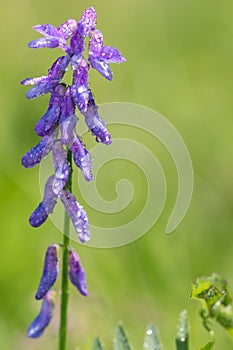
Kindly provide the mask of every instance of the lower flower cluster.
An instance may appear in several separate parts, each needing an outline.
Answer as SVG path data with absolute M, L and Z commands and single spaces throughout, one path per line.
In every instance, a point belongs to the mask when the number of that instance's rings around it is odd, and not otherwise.
M 55 244 L 51 244 L 48 248 L 46 252 L 43 271 L 41 279 L 35 296 L 36 300 L 42 300 L 41 310 L 40 310 L 39 314 L 31 324 L 28 329 L 27 333 L 28 337 L 33 338 L 37 338 L 41 336 L 52 318 L 55 301 L 55 292 L 51 289 L 54 285 L 57 279 L 59 268 L 59 259 L 58 255 L 59 245 Z M 68 262 L 69 268 L 69 277 L 70 281 L 78 290 L 82 295 L 87 296 L 88 294 L 86 283 L 86 277 L 84 269 L 82 267 L 79 256 L 76 252 L 72 247 L 68 247 L 69 253 L 69 258 Z

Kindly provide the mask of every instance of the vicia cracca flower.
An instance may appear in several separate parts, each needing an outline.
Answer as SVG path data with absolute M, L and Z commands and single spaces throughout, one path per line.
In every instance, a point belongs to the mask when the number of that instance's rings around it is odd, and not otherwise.
M 40 142 L 25 154 L 22 159 L 22 165 L 27 168 L 35 167 L 52 150 L 54 166 L 54 174 L 48 180 L 45 187 L 43 200 L 31 215 L 29 221 L 33 227 L 37 227 L 44 223 L 48 215 L 52 213 L 58 198 L 60 198 L 73 223 L 81 243 L 90 239 L 89 226 L 87 215 L 84 209 L 76 200 L 73 194 L 69 193 L 66 186 L 70 172 L 70 165 L 67 159 L 67 155 L 70 150 L 75 164 L 82 172 L 86 181 L 93 180 L 91 156 L 76 131 L 77 118 L 75 114 L 76 107 L 83 116 L 88 128 L 95 137 L 97 141 L 107 145 L 111 144 L 111 137 L 103 120 L 98 113 L 98 107 L 95 102 L 94 96 L 89 87 L 89 68 L 94 68 L 108 80 L 113 79 L 109 64 L 125 62 L 125 59 L 116 48 L 103 45 L 103 34 L 96 28 L 96 12 L 92 6 L 83 13 L 79 22 L 73 19 L 68 20 L 57 28 L 50 24 L 33 26 L 33 29 L 44 36 L 29 43 L 29 48 L 54 48 L 59 47 L 65 52 L 65 56 L 60 56 L 53 64 L 49 70 L 47 75 L 35 78 L 28 78 L 22 81 L 22 85 L 34 85 L 26 94 L 28 99 L 36 98 L 47 93 L 51 94 L 48 109 L 35 126 L 35 131 L 41 138 Z M 63 79 L 70 64 L 73 76 L 73 81 L 71 85 L 67 85 Z M 85 44 L 88 48 L 88 55 L 87 60 L 84 56 Z
M 54 303 L 54 292 L 50 291 L 44 296 L 44 297 L 42 301 L 41 309 L 39 314 L 31 324 L 28 329 L 27 334 L 28 337 L 32 338 L 36 338 L 40 337 L 43 333 L 46 327 L 47 327 L 51 320 L 53 315 Z

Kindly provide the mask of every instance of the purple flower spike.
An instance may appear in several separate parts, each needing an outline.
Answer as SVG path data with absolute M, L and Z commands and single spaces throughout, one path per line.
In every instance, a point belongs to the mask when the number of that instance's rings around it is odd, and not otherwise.
M 77 167 L 81 169 L 83 173 L 83 175 L 86 181 L 90 181 L 93 180 L 92 169 L 91 162 L 92 164 L 91 158 L 89 153 L 78 137 L 74 131 L 73 136 L 73 138 L 72 143 L 70 148 L 73 154 L 73 158 L 75 163 Z
M 78 23 L 77 29 L 81 35 L 82 34 L 84 36 L 89 36 L 91 31 L 95 29 L 96 23 L 96 13 L 94 8 L 92 7 L 89 8 L 83 12 L 81 19 Z
M 92 134 L 96 136 L 96 140 L 97 142 L 101 142 L 107 145 L 111 144 L 111 137 L 106 127 L 106 125 L 102 118 L 99 116 L 98 111 L 98 106 L 95 105 L 94 98 L 92 94 L 90 92 L 90 97 L 88 106 L 87 111 L 83 114 L 85 117 L 85 121 Z
M 66 90 L 64 85 L 62 84 L 58 84 L 60 85 L 57 85 L 54 91 L 51 95 L 49 106 L 47 111 L 37 123 L 34 128 L 38 136 L 44 136 L 48 134 L 56 126 L 59 120 L 61 110 L 61 106 L 64 95 Z
M 52 213 L 57 201 L 57 197 L 54 193 L 53 190 L 54 176 L 52 176 L 48 178 L 48 179 L 45 186 L 43 200 L 31 215 L 29 219 L 29 223 L 34 227 L 38 227 L 42 225 L 46 220 L 47 219 L 49 214 Z
M 51 320 L 53 315 L 54 303 L 54 292 L 50 291 L 45 295 L 43 299 L 40 313 L 39 314 L 31 324 L 28 329 L 27 334 L 28 337 L 33 338 L 39 338 L 43 333 L 46 327 L 47 327 Z
M 87 109 L 89 97 L 88 78 L 88 76 L 89 66 L 85 60 L 86 59 L 82 59 L 77 69 L 77 70 L 74 71 L 73 75 L 73 79 L 74 83 L 72 86 L 71 92 L 74 100 L 78 108 L 81 113 L 85 112 Z
M 67 154 L 67 153 L 63 148 L 59 139 L 54 144 L 52 149 L 53 153 L 53 159 L 55 171 L 54 179 L 53 184 L 53 191 L 56 196 L 58 196 L 66 184 L 67 181 L 69 176 L 69 167 L 66 160 Z
M 77 26 L 77 21 L 74 19 L 69 19 L 64 23 L 60 25 L 57 29 L 57 30 L 63 37 L 66 40 L 72 35 L 75 30 Z
M 89 55 L 88 59 L 92 67 L 98 71 L 103 76 L 108 80 L 112 80 L 112 73 L 109 66 L 109 63 L 121 63 L 126 61 L 126 60 L 116 48 L 111 46 L 103 46 L 103 37 L 102 33 L 98 30 L 94 30 L 92 34 L 89 45 Z
M 25 154 L 22 158 L 22 164 L 25 168 L 29 168 L 33 167 L 41 162 L 42 158 L 43 158 L 50 152 L 58 134 L 58 130 L 54 130 L 50 135 L 47 135 L 42 138 L 40 142 Z
M 53 244 L 48 247 L 48 248 L 46 252 L 44 263 L 43 272 L 38 289 L 37 290 L 35 297 L 38 300 L 42 299 L 55 283 L 57 278 L 59 268 L 58 267 L 58 245 L 54 244 Z
M 90 240 L 89 224 L 87 215 L 84 209 L 76 200 L 75 196 L 67 190 L 63 190 L 61 193 L 60 197 L 63 204 L 68 215 L 72 221 L 79 238 L 82 243 L 83 243 Z
M 88 294 L 87 288 L 86 285 L 86 277 L 84 269 L 82 267 L 79 256 L 78 255 L 75 251 L 75 250 L 70 247 L 69 248 L 69 277 L 71 282 L 79 291 L 82 295 L 87 296 Z

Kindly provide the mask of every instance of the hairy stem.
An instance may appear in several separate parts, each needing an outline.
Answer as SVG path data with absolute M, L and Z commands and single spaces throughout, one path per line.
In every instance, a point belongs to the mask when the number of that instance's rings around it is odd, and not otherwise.
M 65 212 L 64 223 L 63 248 L 62 271 L 61 294 L 61 298 L 60 321 L 59 345 L 59 350 L 66 350 L 67 323 L 67 313 L 69 293 L 68 267 L 68 263 L 69 253 L 68 249 L 70 238 L 69 239 L 70 225 L 70 220 L 67 214 Z M 70 174 L 66 186 L 66 190 L 72 191 L 72 157 L 70 149 L 67 155 L 67 161 L 70 167 Z

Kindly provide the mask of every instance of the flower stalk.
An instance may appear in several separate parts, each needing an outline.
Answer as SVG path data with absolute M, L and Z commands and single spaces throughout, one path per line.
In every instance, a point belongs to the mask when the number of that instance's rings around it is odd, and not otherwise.
M 66 212 L 64 214 L 64 226 L 63 245 L 62 270 L 61 293 L 61 297 L 60 320 L 59 343 L 59 350 L 65 350 L 66 346 L 67 330 L 67 314 L 69 294 L 68 268 L 69 249 L 68 249 L 70 240 L 69 236 L 70 232 L 70 219 Z M 67 189 L 72 193 L 72 176 L 73 172 L 72 167 L 72 158 L 71 151 L 68 151 L 67 157 L 67 161 L 70 170 L 69 177 L 66 184 Z

